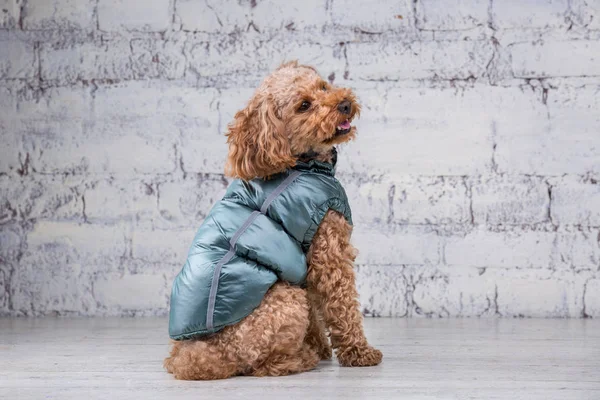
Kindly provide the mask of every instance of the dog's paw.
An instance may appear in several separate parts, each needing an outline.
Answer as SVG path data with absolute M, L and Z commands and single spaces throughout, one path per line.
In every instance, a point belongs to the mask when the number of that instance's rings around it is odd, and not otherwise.
M 317 353 L 320 360 L 331 360 L 333 352 L 328 337 L 324 334 L 319 335 L 307 335 L 306 339 L 305 339 L 309 346 L 314 349 Z
M 368 345 L 364 347 L 350 348 L 337 351 L 337 357 L 340 365 L 348 367 L 371 366 L 377 365 L 381 362 L 383 357 L 382 352 Z
M 319 341 L 315 344 L 313 340 L 309 341 L 308 342 L 309 346 L 313 348 L 317 353 L 318 355 L 320 360 L 330 360 L 332 359 L 332 355 L 333 353 L 332 348 L 328 341 Z
M 317 351 L 320 358 L 320 360 L 331 360 L 332 356 L 332 349 L 330 345 L 329 344 L 325 344 L 321 346 L 320 346 Z

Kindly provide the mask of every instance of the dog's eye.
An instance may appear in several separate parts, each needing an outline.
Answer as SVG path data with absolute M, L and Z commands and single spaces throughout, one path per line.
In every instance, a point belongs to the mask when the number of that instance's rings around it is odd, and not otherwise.
M 303 101 L 298 109 L 299 112 L 307 111 L 310 108 L 311 104 L 309 101 Z
M 327 86 L 324 84 L 323 83 L 322 89 L 323 91 L 327 91 Z

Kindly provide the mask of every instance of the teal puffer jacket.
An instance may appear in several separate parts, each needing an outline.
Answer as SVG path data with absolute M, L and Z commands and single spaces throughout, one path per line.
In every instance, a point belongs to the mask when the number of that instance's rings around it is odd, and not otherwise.
M 185 264 L 173 283 L 170 306 L 169 336 L 176 340 L 198 337 L 216 332 L 226 326 L 234 324 L 250 314 L 260 303 L 268 289 L 279 279 L 295 285 L 303 285 L 307 271 L 306 254 L 319 225 L 329 208 L 339 212 L 351 223 L 351 213 L 346 193 L 334 175 L 334 165 L 313 160 L 307 163 L 298 163 L 296 167 L 266 180 L 258 179 L 247 182 L 236 180 L 230 185 L 223 199 L 214 206 L 196 234 Z

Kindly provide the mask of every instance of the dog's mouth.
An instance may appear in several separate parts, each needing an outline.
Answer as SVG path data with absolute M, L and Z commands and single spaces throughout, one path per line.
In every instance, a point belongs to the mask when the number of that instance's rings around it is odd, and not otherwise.
M 344 135 L 348 134 L 351 130 L 352 129 L 350 121 L 346 119 L 340 124 L 336 127 L 335 133 L 334 137 L 344 136 Z

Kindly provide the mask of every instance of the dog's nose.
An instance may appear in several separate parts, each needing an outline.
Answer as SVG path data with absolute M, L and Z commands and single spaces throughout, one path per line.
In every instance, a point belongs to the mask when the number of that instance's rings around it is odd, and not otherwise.
M 351 102 L 348 100 L 344 100 L 337 106 L 338 111 L 345 115 L 350 114 L 351 108 Z

